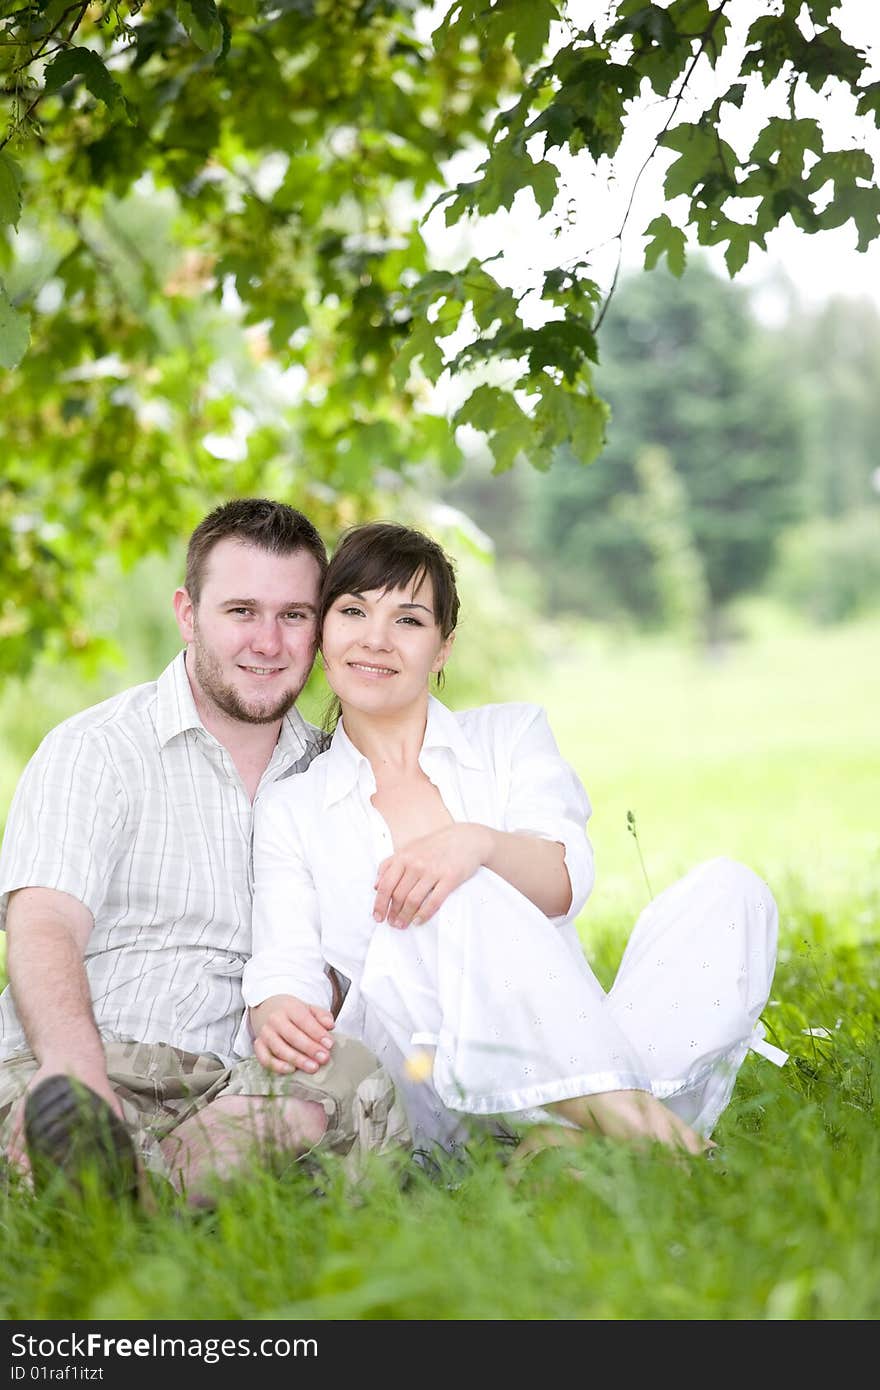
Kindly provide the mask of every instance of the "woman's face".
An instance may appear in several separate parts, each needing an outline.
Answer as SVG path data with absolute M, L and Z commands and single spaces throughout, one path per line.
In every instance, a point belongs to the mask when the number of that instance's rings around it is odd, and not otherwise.
M 426 575 L 416 587 L 341 594 L 326 612 L 321 644 L 328 683 L 344 707 L 384 714 L 401 711 L 424 699 L 429 676 L 443 668 L 455 634 L 444 639 L 434 616 L 433 590 L 430 578 Z

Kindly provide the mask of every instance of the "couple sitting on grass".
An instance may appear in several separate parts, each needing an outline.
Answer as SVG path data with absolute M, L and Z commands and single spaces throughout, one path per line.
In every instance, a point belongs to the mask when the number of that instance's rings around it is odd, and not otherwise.
M 24 772 L 11 807 L 0 860 L 10 986 L 0 997 L 0 1146 L 40 1190 L 60 1175 L 77 1185 L 88 1167 L 111 1193 L 147 1193 L 146 1173 L 162 1174 L 193 1203 L 210 1200 L 214 1185 L 269 1154 L 339 1153 L 355 1168 L 364 1152 L 456 1152 L 476 1129 L 492 1133 L 522 1156 L 548 1144 L 589 1142 L 588 1135 L 703 1154 L 748 1048 L 757 1047 L 775 963 L 777 913 L 768 887 L 747 868 L 722 858 L 700 866 L 655 899 L 636 924 L 611 991 L 604 993 L 585 959 L 573 924 L 593 885 L 588 799 L 537 705 L 505 703 L 454 713 L 429 693 L 452 651 L 459 606 L 452 564 L 432 538 L 394 523 L 359 526 L 343 537 L 328 565 L 322 540 L 306 517 L 280 502 L 243 498 L 218 507 L 194 530 L 174 608 L 185 648 L 159 677 L 69 719 L 48 734 Z M 295 706 L 319 646 L 338 716 L 331 738 L 304 721 Z

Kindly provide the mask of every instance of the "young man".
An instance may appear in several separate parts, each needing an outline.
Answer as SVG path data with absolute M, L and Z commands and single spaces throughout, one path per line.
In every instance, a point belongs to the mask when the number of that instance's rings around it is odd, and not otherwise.
M 282 503 L 246 498 L 220 506 L 201 522 L 190 539 L 185 584 L 174 595 L 175 614 L 185 648 L 154 683 L 134 688 L 60 724 L 44 740 L 23 774 L 11 808 L 0 857 L 0 924 L 7 928 L 9 987 L 0 997 L 0 1150 L 41 1182 L 59 1165 L 73 1177 L 86 1160 L 98 1164 L 103 1182 L 116 1189 L 137 1189 L 143 1166 L 167 1175 L 194 1201 L 253 1155 L 254 1143 L 298 1155 L 316 1146 L 355 1156 L 364 1145 L 379 1150 L 408 1142 L 406 1123 L 387 1074 L 360 1044 L 333 1035 L 329 1011 L 313 1023 L 320 1061 L 280 1081 L 251 1060 L 236 1062 L 235 1042 L 242 1015 L 241 975 L 251 948 L 251 831 L 254 803 L 271 782 L 305 769 L 321 745 L 321 736 L 294 708 L 315 659 L 317 598 L 327 561 L 323 542 L 307 517 Z

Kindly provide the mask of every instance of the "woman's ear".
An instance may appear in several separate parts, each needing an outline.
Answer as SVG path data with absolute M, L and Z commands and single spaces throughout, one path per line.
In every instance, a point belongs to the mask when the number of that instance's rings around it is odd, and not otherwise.
M 455 629 L 444 640 L 436 656 L 431 668 L 432 673 L 439 675 L 442 671 L 449 657 L 455 638 Z

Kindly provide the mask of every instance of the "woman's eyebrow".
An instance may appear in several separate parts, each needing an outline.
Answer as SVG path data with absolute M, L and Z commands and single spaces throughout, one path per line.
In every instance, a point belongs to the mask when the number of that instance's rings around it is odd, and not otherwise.
M 433 611 L 429 606 L 414 602 L 402 602 L 395 606 L 399 609 L 420 609 L 433 617 Z M 355 590 L 350 590 L 340 597 L 350 597 L 355 598 L 362 602 L 366 602 L 365 595 L 359 591 Z

